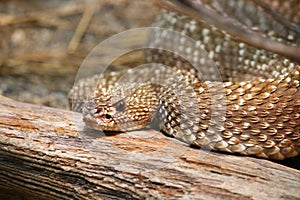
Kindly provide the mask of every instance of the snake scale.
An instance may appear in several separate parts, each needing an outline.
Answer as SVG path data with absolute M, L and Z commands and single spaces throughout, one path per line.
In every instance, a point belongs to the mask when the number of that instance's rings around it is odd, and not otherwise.
M 193 38 L 197 42 L 192 46 L 187 46 L 180 37 L 175 41 L 170 35 L 166 36 L 162 31 L 155 32 L 149 40 L 159 48 L 167 48 L 167 44 L 175 45 L 192 55 L 193 63 L 189 63 L 174 54 L 154 49 L 146 52 L 147 63 L 156 62 L 164 65 L 136 70 L 130 69 L 125 72 L 112 72 L 81 80 L 75 84 L 69 95 L 69 101 L 72 109 L 83 113 L 85 123 L 87 127 L 98 130 L 111 131 L 128 131 L 143 128 L 150 125 L 169 135 L 195 146 L 206 147 L 219 151 L 279 160 L 290 157 L 297 156 L 300 152 L 300 71 L 299 60 L 287 57 L 284 53 L 270 51 L 242 41 L 238 37 L 207 21 L 186 16 L 181 13 L 163 10 L 153 25 L 178 31 Z M 232 1 L 198 0 L 193 1 L 214 12 L 225 19 L 230 18 L 232 23 L 250 30 L 269 40 L 291 47 L 298 48 L 300 43 L 299 30 L 300 15 L 297 11 L 299 7 L 299 0 L 284 1 L 280 0 L 272 1 L 254 1 L 238 0 Z M 196 46 L 204 49 L 216 65 L 223 81 L 218 81 L 200 56 Z M 203 69 L 205 78 L 201 79 L 193 69 L 192 65 L 200 65 Z M 119 82 L 125 75 L 129 77 L 123 81 Z

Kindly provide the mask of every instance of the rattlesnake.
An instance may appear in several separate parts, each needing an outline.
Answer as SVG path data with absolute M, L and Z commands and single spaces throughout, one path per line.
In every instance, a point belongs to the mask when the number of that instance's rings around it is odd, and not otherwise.
M 300 68 L 294 55 L 289 56 L 289 52 L 281 54 L 282 48 L 275 53 L 267 49 L 260 49 L 241 41 L 240 39 L 204 20 L 194 19 L 169 11 L 164 11 L 158 16 L 155 26 L 176 30 L 189 36 L 198 41 L 192 46 L 187 46 L 180 37 L 175 44 L 172 35 L 165 35 L 162 29 L 158 29 L 149 40 L 157 48 L 146 51 L 146 63 L 157 62 L 165 65 L 143 67 L 136 70 L 132 69 L 122 72 L 114 72 L 81 80 L 74 86 L 69 95 L 69 101 L 72 109 L 83 113 L 86 126 L 93 129 L 111 131 L 128 131 L 142 128 L 150 125 L 161 130 L 165 133 L 193 145 L 210 148 L 219 151 L 249 155 L 270 159 L 282 159 L 298 155 L 300 151 Z M 284 12 L 288 6 L 294 5 L 296 1 L 272 1 L 284 6 L 280 7 L 275 3 L 282 17 L 288 19 L 293 26 L 285 26 L 286 21 L 277 21 L 278 15 L 263 7 L 262 1 L 233 1 L 199 0 L 198 4 L 203 4 L 225 18 L 234 16 L 235 24 L 248 28 L 252 28 L 253 32 L 272 41 L 291 47 L 298 48 L 300 42 L 298 25 L 300 18 L 298 13 L 289 14 Z M 170 44 L 192 55 L 193 63 L 188 63 L 184 58 L 169 52 L 156 49 L 167 49 Z M 208 52 L 208 58 L 212 59 L 216 64 L 221 75 L 222 81 L 215 77 L 215 71 L 211 69 L 206 60 L 199 57 L 201 47 Z M 202 68 L 199 74 L 192 65 L 198 65 Z

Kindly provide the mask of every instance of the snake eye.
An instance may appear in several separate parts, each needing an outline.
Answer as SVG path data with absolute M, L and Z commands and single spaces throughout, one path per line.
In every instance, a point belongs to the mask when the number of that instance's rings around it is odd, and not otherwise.
M 124 111 L 125 107 L 125 102 L 122 100 L 116 103 L 116 110 L 119 111 Z

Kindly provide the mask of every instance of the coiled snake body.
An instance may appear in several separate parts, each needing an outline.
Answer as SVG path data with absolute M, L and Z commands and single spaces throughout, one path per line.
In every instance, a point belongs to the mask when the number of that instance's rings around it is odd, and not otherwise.
M 166 36 L 162 31 L 156 32 L 150 40 L 155 47 L 166 49 L 168 44 L 177 45 L 179 49 L 192 54 L 193 63 L 188 63 L 182 58 L 169 52 L 163 52 L 155 49 L 147 52 L 147 61 L 165 64 L 170 67 L 164 66 L 145 68 L 123 72 L 115 72 L 81 80 L 72 89 L 69 96 L 70 104 L 73 110 L 83 112 L 85 122 L 87 127 L 94 129 L 112 131 L 122 131 L 139 129 L 151 125 L 157 127 L 164 132 L 185 142 L 201 147 L 205 146 L 220 151 L 249 155 L 270 159 L 281 159 L 296 156 L 300 153 L 300 66 L 281 54 L 249 45 L 223 30 L 217 28 L 206 21 L 196 20 L 167 11 L 163 11 L 158 18 L 156 25 L 162 27 L 179 31 L 193 38 L 198 42 L 192 46 L 185 46 L 184 40 L 177 39 L 178 43 L 174 43 L 170 35 Z M 259 6 L 252 1 L 232 1 L 228 3 L 221 1 L 206 0 L 204 4 L 224 17 L 235 16 L 235 23 L 251 29 L 262 36 L 291 47 L 298 47 L 300 43 L 299 33 L 297 28 L 300 18 L 300 14 L 286 15 L 281 11 L 282 17 L 288 18 L 292 25 L 296 25 L 296 30 L 290 26 L 285 26 L 285 22 L 278 21 L 274 13 Z M 208 66 L 202 73 L 205 80 L 201 79 L 191 65 L 199 65 L 203 68 L 206 62 L 199 57 L 199 46 L 208 52 L 208 57 L 215 62 L 221 74 L 223 82 L 217 80 Z M 120 79 L 124 78 L 124 74 L 129 77 L 120 84 Z M 281 4 L 285 1 L 273 1 Z M 298 1 L 289 1 L 290 5 Z

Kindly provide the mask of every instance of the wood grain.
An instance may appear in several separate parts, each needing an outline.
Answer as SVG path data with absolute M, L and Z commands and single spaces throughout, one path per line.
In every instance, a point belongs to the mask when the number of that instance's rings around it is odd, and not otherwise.
M 73 112 L 46 107 L 22 103 L 0 97 L 0 190 L 14 191 L 25 199 L 181 199 L 300 199 L 300 171 L 267 160 L 208 152 L 188 147 L 183 143 L 160 133 L 150 130 L 142 130 L 125 133 L 105 135 L 104 133 L 86 130 L 81 121 L 81 115 Z

